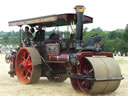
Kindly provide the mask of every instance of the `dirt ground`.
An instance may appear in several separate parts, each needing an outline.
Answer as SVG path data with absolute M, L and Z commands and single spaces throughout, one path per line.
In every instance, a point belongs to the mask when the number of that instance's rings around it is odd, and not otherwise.
M 10 78 L 9 74 L 8 76 L 9 64 L 6 64 L 4 58 L 5 55 L 4 54 L 0 54 L 0 96 L 90 96 L 92 95 L 88 95 L 81 93 L 79 93 L 75 92 L 71 85 L 70 80 L 71 79 L 67 79 L 65 82 L 61 83 L 58 83 L 50 82 L 45 78 L 41 78 L 38 83 L 30 85 L 25 85 L 19 82 L 16 77 L 12 78 Z M 128 92 L 128 57 L 115 57 L 116 61 L 119 63 L 122 73 L 122 74 L 125 79 L 123 80 L 122 81 L 118 89 L 114 92 L 109 94 L 101 95 L 94 95 L 97 96 L 127 96 Z

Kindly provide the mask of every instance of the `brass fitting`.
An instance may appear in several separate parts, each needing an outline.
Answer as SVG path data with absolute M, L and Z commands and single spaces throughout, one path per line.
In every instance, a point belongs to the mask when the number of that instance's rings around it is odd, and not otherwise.
M 76 12 L 84 12 L 85 8 L 85 7 L 81 5 L 76 5 L 78 6 L 74 6 L 76 7 L 74 8 Z

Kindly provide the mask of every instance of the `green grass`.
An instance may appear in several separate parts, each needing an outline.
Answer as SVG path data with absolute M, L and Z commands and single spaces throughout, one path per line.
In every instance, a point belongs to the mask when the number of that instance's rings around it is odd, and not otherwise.
M 128 57 L 114 57 L 117 63 L 120 64 L 128 64 Z

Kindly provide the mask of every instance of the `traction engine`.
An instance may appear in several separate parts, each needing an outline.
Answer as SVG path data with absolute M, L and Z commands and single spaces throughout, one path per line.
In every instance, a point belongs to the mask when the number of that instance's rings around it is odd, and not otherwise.
M 76 6 L 75 8 L 76 12 L 75 16 L 76 32 L 75 34 L 70 34 L 70 39 L 53 40 L 49 41 L 50 40 L 45 40 L 44 42 L 40 42 L 36 43 L 36 46 L 26 47 L 21 47 L 16 53 L 9 55 L 6 56 L 6 61 L 11 64 L 10 65 L 11 70 L 9 73 L 12 77 L 16 75 L 19 81 L 25 84 L 27 84 L 36 83 L 39 79 L 40 77 L 44 77 L 48 78 L 49 81 L 61 82 L 65 81 L 68 77 L 71 79 L 71 83 L 73 87 L 76 91 L 78 91 L 91 94 L 98 93 L 107 93 L 115 91 L 118 87 L 120 83 L 120 82 L 123 78 L 118 64 L 117 64 L 113 58 L 113 54 L 108 52 L 104 52 L 103 43 L 103 38 L 100 36 L 96 34 L 88 38 L 88 42 L 86 44 L 82 41 L 83 31 L 84 16 L 83 14 L 84 10 L 84 6 Z M 11 26 L 11 24 L 20 24 L 18 25 L 22 24 L 21 21 L 17 21 L 17 23 L 15 23 L 16 21 L 12 22 L 9 22 Z M 43 23 L 44 25 L 49 23 L 47 23 L 45 19 L 44 21 L 36 23 L 33 24 L 36 24 Z M 50 26 L 50 22 L 48 26 Z M 30 24 L 27 25 L 31 25 L 31 22 Z M 88 19 L 87 22 L 89 22 Z

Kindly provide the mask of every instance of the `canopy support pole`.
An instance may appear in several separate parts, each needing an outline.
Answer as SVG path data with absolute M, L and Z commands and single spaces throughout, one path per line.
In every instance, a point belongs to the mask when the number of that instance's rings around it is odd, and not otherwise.
M 21 44 L 22 36 L 22 26 L 20 26 L 20 42 Z

